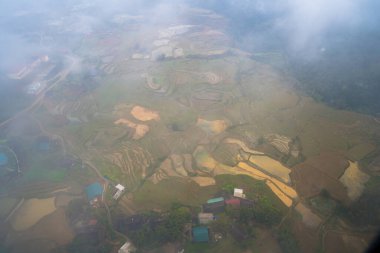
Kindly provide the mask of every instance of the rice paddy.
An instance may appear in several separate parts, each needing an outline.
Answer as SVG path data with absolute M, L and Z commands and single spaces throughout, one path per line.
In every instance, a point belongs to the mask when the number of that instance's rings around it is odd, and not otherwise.
M 32 227 L 44 217 L 52 213 L 56 210 L 55 203 L 55 198 L 49 198 L 45 199 L 29 199 L 24 202 L 11 219 L 11 223 L 12 227 L 15 231 L 24 231 Z

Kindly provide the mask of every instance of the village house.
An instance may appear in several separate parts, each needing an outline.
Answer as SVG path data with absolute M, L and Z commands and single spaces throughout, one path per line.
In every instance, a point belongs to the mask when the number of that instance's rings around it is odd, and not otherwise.
M 246 198 L 245 194 L 243 193 L 243 189 L 235 188 L 234 189 L 234 197 L 243 198 L 243 199 Z
M 209 231 L 207 227 L 203 227 L 204 226 L 200 227 L 194 227 L 192 230 L 192 234 L 193 242 L 208 242 L 209 240 Z
M 240 208 L 241 202 L 242 201 L 238 198 L 231 198 L 226 200 L 225 199 L 225 204 L 228 206 L 236 208 Z
M 118 183 L 115 187 L 117 190 L 115 194 L 113 195 L 113 199 L 117 200 L 122 194 L 124 192 L 125 188 L 123 185 L 119 184 Z
M 207 224 L 213 221 L 215 218 L 213 214 L 214 213 L 199 213 L 198 215 L 198 219 L 200 224 Z
M 118 251 L 118 253 L 127 253 L 134 252 L 134 248 L 131 242 L 126 242 L 126 243 L 122 245 L 122 246 Z
M 102 199 L 103 191 L 103 187 L 98 181 L 87 186 L 85 190 L 87 197 L 87 198 L 89 202 L 92 206 L 96 206 Z
M 206 204 L 203 204 L 203 212 L 208 213 L 220 213 L 224 212 L 225 208 L 225 202 L 223 197 L 219 197 L 217 198 L 209 199 Z

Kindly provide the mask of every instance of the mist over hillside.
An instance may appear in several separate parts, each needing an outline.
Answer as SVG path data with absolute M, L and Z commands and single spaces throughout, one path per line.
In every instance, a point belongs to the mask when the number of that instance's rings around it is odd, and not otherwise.
M 380 113 L 380 104 L 378 100 L 378 94 L 380 94 L 380 48 L 380 18 L 377 11 L 380 7 L 379 2 L 371 0 L 349 1 L 300 1 L 296 0 L 278 1 L 226 1 L 199 1 L 198 4 L 203 7 L 210 8 L 230 18 L 230 32 L 236 39 L 236 46 L 241 47 L 251 52 L 262 52 L 276 50 L 283 52 L 286 56 L 288 69 L 299 80 L 298 87 L 306 93 L 319 100 L 341 109 L 348 109 L 376 115 Z

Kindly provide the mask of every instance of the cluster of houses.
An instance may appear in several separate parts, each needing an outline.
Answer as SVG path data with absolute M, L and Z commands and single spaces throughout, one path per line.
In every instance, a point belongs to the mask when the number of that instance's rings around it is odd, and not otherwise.
M 86 194 L 89 202 L 92 207 L 99 207 L 101 202 L 103 201 L 104 195 L 104 188 L 102 184 L 98 182 L 94 182 L 94 183 L 88 185 L 85 189 Z M 118 185 L 114 185 L 115 189 L 113 196 L 114 201 L 115 200 L 119 199 L 125 190 L 125 187 L 120 184 L 116 184 Z M 131 252 L 134 248 L 131 242 L 127 242 L 122 245 L 122 246 L 118 251 L 118 253 L 127 253 Z M 85 223 L 84 226 L 88 231 L 88 228 L 95 228 L 98 223 L 96 219 L 92 219 Z
M 202 212 L 198 214 L 198 218 L 199 226 L 193 227 L 192 230 L 192 242 L 209 242 L 211 237 L 210 234 L 209 229 L 207 225 L 218 218 L 218 214 L 224 212 L 226 207 L 228 206 L 236 208 L 245 207 L 253 207 L 253 201 L 247 199 L 242 189 L 235 188 L 233 196 L 223 197 L 218 197 L 210 199 L 202 206 Z M 236 237 L 241 237 L 238 232 Z
M 93 182 L 95 183 L 89 184 L 85 189 L 85 193 L 86 191 L 87 198 L 91 206 L 96 207 L 100 206 L 99 205 L 103 200 L 103 198 L 104 188 L 102 184 L 98 182 Z M 113 199 L 115 200 L 119 199 L 125 190 L 125 188 L 122 184 L 118 184 L 114 186 L 115 190 L 113 195 Z
M 212 240 L 217 240 L 221 238 L 221 236 L 216 234 L 212 236 L 211 235 L 208 225 L 212 222 L 218 219 L 218 215 L 224 212 L 227 207 L 238 208 L 246 207 L 251 208 L 254 204 L 252 200 L 247 199 L 242 189 L 235 188 L 233 195 L 223 196 L 212 198 L 202 205 L 202 212 L 198 213 L 198 220 L 197 225 L 190 228 L 192 233 L 189 233 L 193 242 L 201 242 L 206 243 Z M 121 219 L 116 222 L 116 229 L 122 233 L 126 233 L 126 230 L 136 230 L 143 224 L 147 222 L 142 215 L 136 215 L 131 217 Z M 91 206 L 98 207 L 103 198 L 104 189 L 102 183 L 96 182 L 87 186 L 85 190 L 88 199 Z M 118 200 L 125 190 L 125 186 L 118 184 L 114 185 L 115 189 L 113 196 L 113 199 Z M 231 233 L 236 237 L 240 239 L 244 239 L 244 235 L 235 227 L 231 227 Z M 129 241 L 120 249 L 120 253 L 129 252 L 132 246 Z M 149 221 L 150 222 L 159 222 L 159 220 Z

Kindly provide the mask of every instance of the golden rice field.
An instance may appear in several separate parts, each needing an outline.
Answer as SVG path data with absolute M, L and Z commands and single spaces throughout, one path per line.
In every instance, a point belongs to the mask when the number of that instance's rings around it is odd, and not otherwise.
M 28 229 L 32 227 L 44 217 L 52 213 L 56 210 L 55 203 L 55 197 L 50 198 L 42 199 L 29 199 L 24 202 L 20 208 L 19 208 L 11 219 L 11 223 L 12 227 L 15 231 L 23 231 Z

